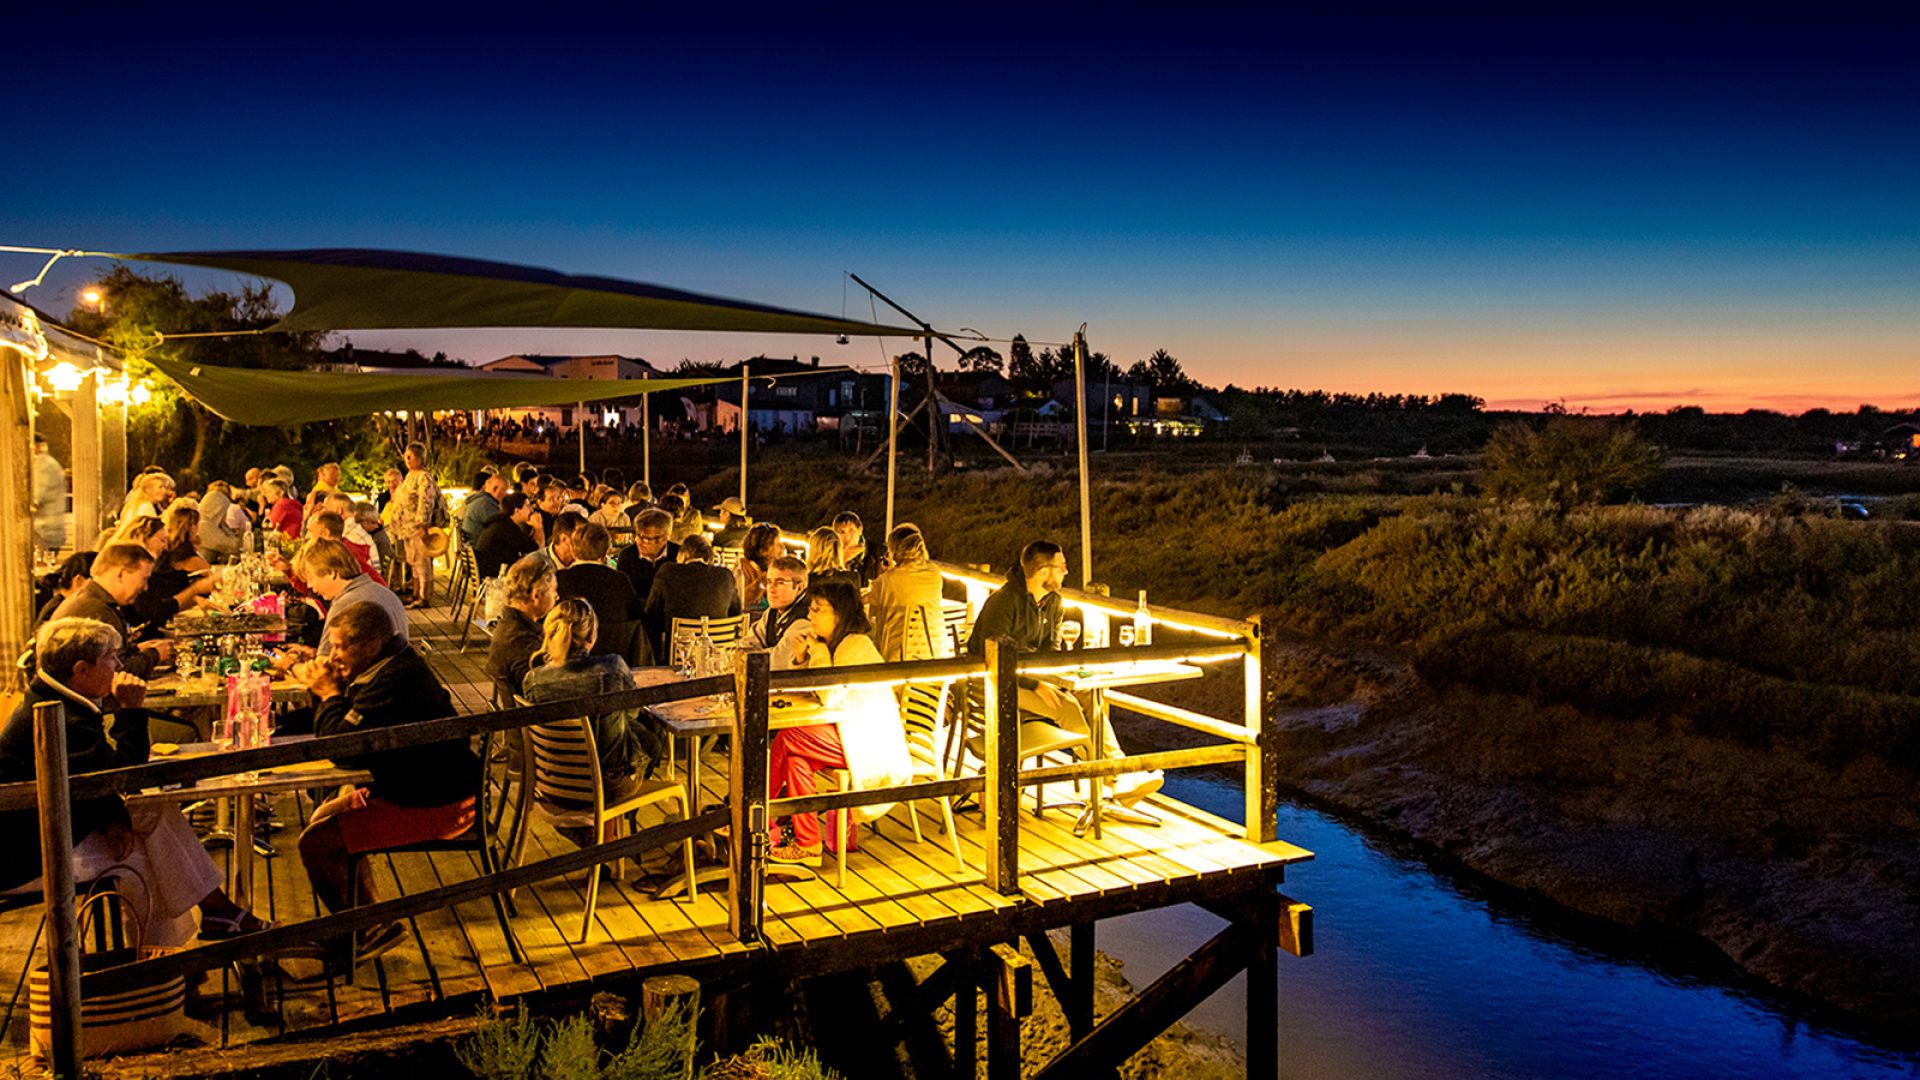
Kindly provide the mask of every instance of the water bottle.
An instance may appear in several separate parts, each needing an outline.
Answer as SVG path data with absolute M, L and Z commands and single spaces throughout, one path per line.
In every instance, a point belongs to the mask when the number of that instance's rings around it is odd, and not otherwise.
M 1142 589 L 1138 594 L 1138 604 L 1133 616 L 1134 640 L 1137 645 L 1146 646 L 1152 644 L 1152 621 L 1148 607 L 1146 590 Z
M 714 674 L 718 651 L 710 633 L 710 618 L 702 615 L 700 629 L 695 645 L 696 671 L 701 676 Z

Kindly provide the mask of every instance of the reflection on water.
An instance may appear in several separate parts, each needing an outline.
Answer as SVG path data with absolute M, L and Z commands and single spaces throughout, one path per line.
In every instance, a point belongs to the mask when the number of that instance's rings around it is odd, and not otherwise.
M 1889 1052 L 1793 1019 L 1777 1005 L 1721 981 L 1685 974 L 1684 964 L 1578 942 L 1501 899 L 1470 895 L 1415 858 L 1389 853 L 1337 820 L 1310 809 L 1283 806 L 1279 835 L 1316 852 L 1316 861 L 1289 869 L 1287 891 L 1316 907 L 1316 955 L 1303 960 L 1281 956 L 1283 1076 L 1322 1078 L 1468 1077 L 1920 1077 L 1920 1054 Z M 1128 977 L 1141 988 L 1224 925 L 1205 911 L 1184 907 L 1101 923 L 1100 949 L 1122 960 Z M 1238 788 L 1205 778 L 1169 777 L 1170 795 L 1236 820 L 1242 803 Z M 1190 1015 L 1196 1026 L 1242 1039 L 1244 975 Z

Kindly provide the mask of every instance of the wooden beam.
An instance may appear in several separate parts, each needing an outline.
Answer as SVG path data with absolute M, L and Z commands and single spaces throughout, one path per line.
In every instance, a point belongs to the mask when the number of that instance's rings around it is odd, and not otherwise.
M 1224 740 L 1245 745 L 1253 745 L 1256 741 L 1255 735 L 1243 725 L 1231 723 L 1164 703 L 1115 690 L 1105 692 L 1107 703 L 1147 717 L 1162 720 L 1205 733 Z
M 805 813 L 815 813 L 860 806 L 886 804 L 978 794 L 986 788 L 985 776 L 966 777 L 881 788 L 822 793 L 808 796 L 769 800 L 770 813 L 776 818 Z
M 100 428 L 97 399 L 97 384 L 107 371 L 103 366 L 92 369 L 71 396 L 71 462 L 73 525 L 70 538 L 75 552 L 97 549 L 104 516 L 101 496 L 103 475 Z
M 732 820 L 731 843 L 729 928 L 736 938 L 747 943 L 762 939 L 766 861 L 771 847 L 768 812 L 768 774 L 770 654 L 765 650 L 743 650 L 736 655 L 735 682 L 737 722 L 731 745 L 730 791 L 729 806 Z
M 1029 769 L 1020 772 L 1019 783 L 1022 787 L 1068 780 L 1113 776 L 1128 772 L 1158 769 L 1172 769 L 1241 762 L 1248 754 L 1245 748 L 1235 745 L 1220 746 L 1216 745 L 1095 760 Z
M 31 639 L 32 622 L 35 614 L 31 551 L 34 547 L 31 495 L 31 446 L 27 359 L 16 350 L 0 350 L 0 392 L 4 392 L 7 427 L 0 446 L 0 549 L 15 553 L 0 564 L 0 657 L 15 658 L 23 655 Z M 28 675 L 9 661 L 0 672 L 0 692 L 24 691 Z M 20 808 L 34 805 L 31 794 Z
M 1013 947 L 1002 942 L 991 946 L 987 954 L 988 966 L 993 978 L 993 988 L 989 1003 L 988 1052 L 988 1080 L 1019 1080 L 1021 1073 L 1021 1020 L 1032 1012 L 1032 964 Z
M 987 887 L 1007 896 L 1019 892 L 1019 807 L 1018 802 L 1019 734 L 1017 658 L 1013 641 L 1004 635 L 985 642 L 986 659 L 991 671 L 986 681 L 985 712 L 985 774 L 988 781 L 982 802 L 985 816 L 984 857 Z
M 1026 468 L 1015 457 L 992 438 L 985 428 L 963 412 L 956 417 L 982 438 L 986 443 L 1019 471 L 1025 474 Z M 941 395 L 936 395 L 939 401 L 953 404 L 950 400 Z
M 1092 1032 L 1094 1024 L 1094 1006 L 1096 975 L 1096 923 L 1091 920 L 1073 923 L 1070 929 L 1070 951 L 1069 960 L 1072 995 L 1062 1002 L 1071 1036 L 1076 1042 Z
M 954 1045 L 953 1060 L 955 1077 L 971 1080 L 978 1074 L 978 964 L 976 949 L 971 946 L 947 955 L 948 964 L 955 969 L 954 998 Z
M 1280 769 L 1278 736 L 1271 723 L 1271 713 L 1275 699 L 1274 686 L 1278 673 L 1275 643 L 1265 633 L 1261 617 L 1256 615 L 1248 621 L 1249 641 L 1244 673 L 1244 723 L 1254 740 L 1253 750 L 1247 754 L 1243 784 L 1245 804 L 1245 838 L 1252 843 L 1265 843 L 1277 839 Z
M 75 881 L 72 863 L 72 817 L 67 781 L 68 762 L 64 704 L 57 700 L 36 705 L 33 712 L 34 756 L 39 797 L 42 879 L 46 926 L 50 1034 L 48 1063 L 55 1077 L 79 1077 L 82 1039 L 82 988 L 75 904 Z
M 1278 894 L 1269 894 L 1247 901 L 1251 918 L 1248 924 L 1250 951 L 1247 964 L 1245 1033 L 1247 1048 L 1247 1076 L 1252 1077 L 1277 1077 L 1279 1069 L 1278 1025 L 1279 1017 L 1277 948 L 1280 929 Z
M 1115 1069 L 1245 968 L 1250 941 L 1246 927 L 1233 923 L 1100 1023 L 1096 1028 L 1035 1074 L 1035 1080 L 1056 1080 L 1086 1076 L 1098 1070 Z

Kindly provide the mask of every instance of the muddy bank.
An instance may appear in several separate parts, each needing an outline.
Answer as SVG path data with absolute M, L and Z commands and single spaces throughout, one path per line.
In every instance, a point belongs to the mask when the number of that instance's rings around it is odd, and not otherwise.
M 1841 1014 L 1833 1019 L 1894 1044 L 1913 1044 L 1920 1023 L 1920 782 L 1869 757 L 1835 772 L 1785 752 L 1766 752 L 1669 730 L 1654 722 L 1624 722 L 1500 695 L 1428 688 L 1400 660 L 1375 653 L 1333 653 L 1303 644 L 1290 647 L 1278 716 L 1286 782 L 1304 795 L 1434 847 L 1476 874 L 1632 931 L 1703 940 L 1756 977 Z M 1159 696 L 1235 716 L 1240 691 L 1237 679 L 1167 687 Z M 1121 723 L 1136 738 L 1165 738 L 1165 726 Z

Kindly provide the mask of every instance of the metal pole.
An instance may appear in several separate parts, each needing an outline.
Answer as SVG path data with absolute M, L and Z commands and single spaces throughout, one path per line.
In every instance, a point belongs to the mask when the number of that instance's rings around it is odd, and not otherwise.
M 742 395 L 739 420 L 740 436 L 740 461 L 739 500 L 743 506 L 747 505 L 748 416 L 749 382 L 749 364 L 743 360 L 742 367 L 741 389 Z
M 1093 580 L 1093 564 L 1091 546 L 1089 456 L 1087 422 L 1085 373 L 1086 345 L 1083 330 L 1075 332 L 1074 345 L 1076 399 L 1076 415 L 1080 492 L 1080 516 L 1082 579 L 1083 588 Z
M 642 394 L 643 461 L 643 481 L 651 492 L 650 465 L 651 424 L 650 415 L 651 393 Z M 650 373 L 643 377 L 650 378 Z
M 579 442 L 579 471 L 582 476 L 586 473 L 587 417 L 584 410 L 584 402 L 577 402 L 575 415 L 578 428 Z
M 886 527 L 884 535 L 891 535 L 895 519 L 895 504 L 899 399 L 900 383 L 898 362 L 897 357 L 890 361 L 888 407 L 888 436 L 886 498 Z
M 1103 453 L 1107 452 L 1109 447 L 1110 416 L 1112 403 L 1111 398 L 1111 385 L 1112 363 L 1104 365 L 1103 378 L 1103 430 L 1102 449 Z
M 75 904 L 75 881 L 72 864 L 71 807 L 68 786 L 68 768 L 64 705 L 57 700 L 36 705 L 33 712 L 34 750 L 40 814 L 43 895 L 45 906 L 50 1027 L 49 1064 L 54 1077 L 79 1077 L 82 1008 L 79 949 Z

